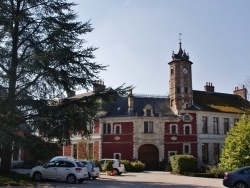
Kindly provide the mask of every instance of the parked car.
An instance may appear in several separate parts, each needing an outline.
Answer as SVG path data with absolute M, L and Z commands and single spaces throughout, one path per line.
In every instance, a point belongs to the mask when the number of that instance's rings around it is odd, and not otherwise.
M 43 179 L 51 179 L 61 181 L 65 181 L 69 183 L 76 183 L 77 180 L 80 184 L 81 183 L 86 179 L 88 178 L 88 174 L 87 167 L 84 166 L 83 163 L 77 160 L 61 159 L 57 159 L 59 160 L 53 160 L 43 165 L 37 166 L 33 168 L 32 169 L 30 175 L 35 181 L 40 181 Z
M 124 171 L 125 173 L 125 169 L 124 164 L 121 163 L 120 160 L 116 159 L 100 159 L 100 163 L 103 170 L 105 166 L 108 161 L 111 161 L 113 164 L 113 173 L 116 175 L 121 175 Z
M 92 178 L 93 179 L 97 179 L 95 178 L 100 177 L 100 171 L 99 167 L 94 161 L 84 160 L 79 160 L 85 165 L 83 166 L 87 167 L 88 173 L 88 180 Z
M 225 172 L 224 175 L 223 184 L 225 187 L 236 188 L 249 188 L 250 186 L 250 166 L 246 166 L 235 170 L 231 172 Z

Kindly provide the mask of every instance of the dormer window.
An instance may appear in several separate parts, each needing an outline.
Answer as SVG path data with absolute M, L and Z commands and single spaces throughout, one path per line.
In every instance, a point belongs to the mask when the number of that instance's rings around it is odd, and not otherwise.
M 151 117 L 149 116 L 153 116 L 153 110 L 151 105 L 149 104 L 145 106 L 143 110 L 144 112 L 144 116 Z

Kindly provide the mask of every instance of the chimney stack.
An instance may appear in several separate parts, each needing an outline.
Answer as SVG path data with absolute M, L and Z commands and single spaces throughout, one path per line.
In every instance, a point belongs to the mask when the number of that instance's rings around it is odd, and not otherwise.
M 94 81 L 93 84 L 93 92 L 96 93 L 104 91 L 106 87 L 104 84 L 104 82 L 100 80 L 96 80 L 98 81 Z
M 206 92 L 214 92 L 214 86 L 212 86 L 212 82 L 206 82 L 206 86 L 205 84 L 204 89 Z
M 134 113 L 134 97 L 132 93 L 132 89 L 129 90 L 128 99 L 128 113 L 129 115 L 133 115 Z
M 243 84 L 243 88 L 241 89 L 240 89 L 237 87 L 234 88 L 236 89 L 232 92 L 236 95 L 239 95 L 243 98 L 247 100 L 247 90 Z

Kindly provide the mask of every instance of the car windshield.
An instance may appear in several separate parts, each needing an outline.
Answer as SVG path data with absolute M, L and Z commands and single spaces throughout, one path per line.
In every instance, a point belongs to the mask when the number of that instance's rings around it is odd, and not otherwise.
M 91 163 L 93 168 L 96 167 L 98 167 L 96 163 L 94 162 L 89 162 Z
M 78 161 L 76 161 L 77 166 L 80 167 L 85 167 L 85 166 L 82 162 Z

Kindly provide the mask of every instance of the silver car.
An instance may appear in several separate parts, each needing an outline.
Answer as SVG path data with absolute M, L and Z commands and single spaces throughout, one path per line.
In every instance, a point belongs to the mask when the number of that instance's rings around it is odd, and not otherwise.
M 96 178 L 100 177 L 100 170 L 98 165 L 93 161 L 85 160 L 81 160 L 81 161 L 84 165 L 85 166 L 87 167 L 88 173 L 88 180 L 92 178 L 92 179 L 96 179 Z
M 40 181 L 43 179 L 51 179 L 61 181 L 65 181 L 69 183 L 76 183 L 77 180 L 80 184 L 81 183 L 86 179 L 88 178 L 88 174 L 87 169 L 80 161 L 76 160 L 58 159 L 60 160 L 54 160 L 47 163 L 43 165 L 37 166 L 33 168 L 32 169 L 30 175 L 35 181 Z

